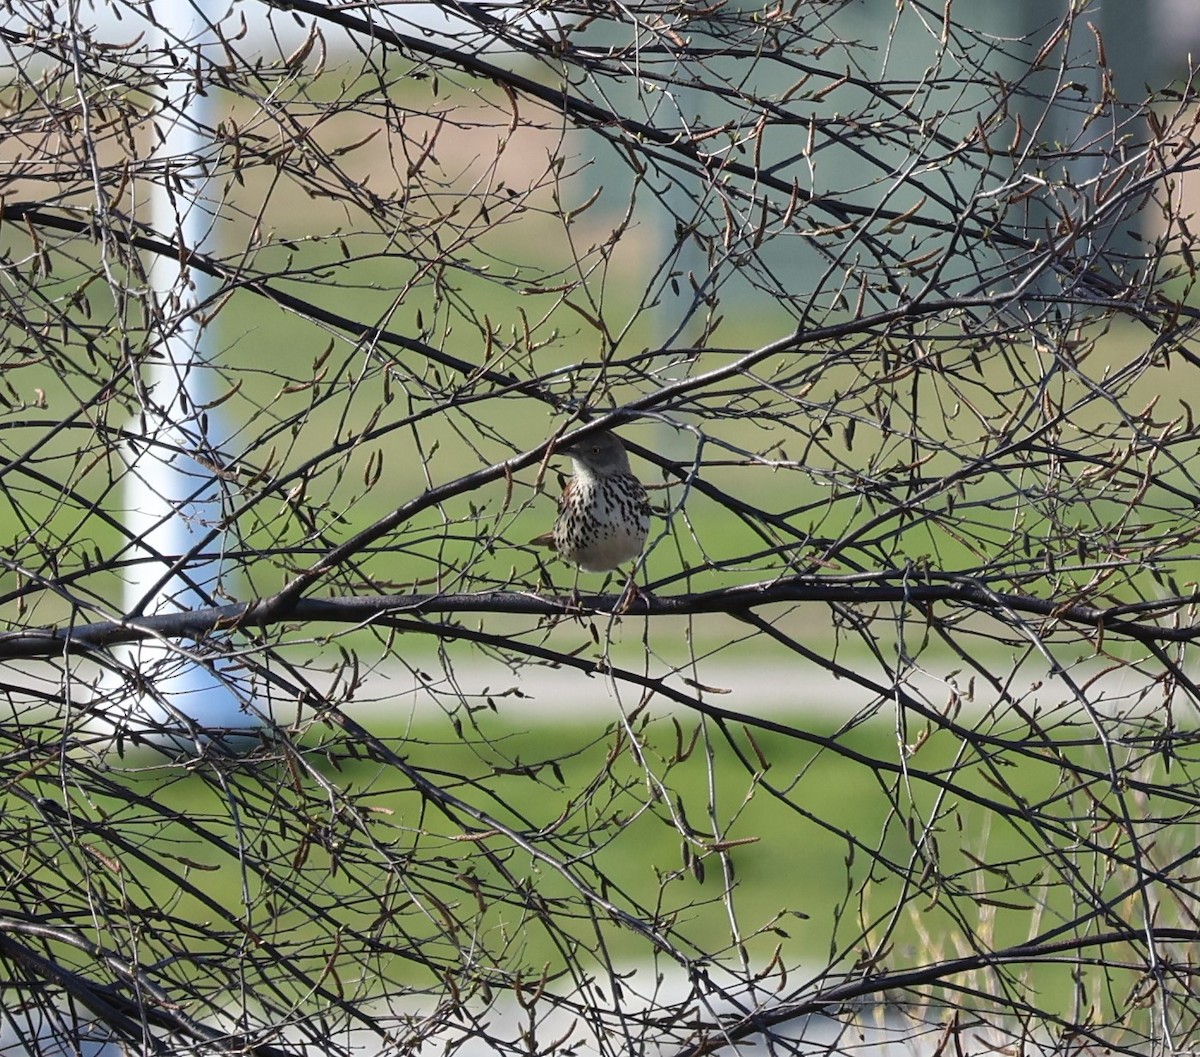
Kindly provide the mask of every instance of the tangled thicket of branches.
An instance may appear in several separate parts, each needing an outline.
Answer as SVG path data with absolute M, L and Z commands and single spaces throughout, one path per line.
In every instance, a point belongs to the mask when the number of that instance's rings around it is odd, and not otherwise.
M 3 514 L 6 720 L 0 733 L 0 1052 L 73 1052 L 111 1042 L 148 1052 L 674 1054 L 914 1044 L 924 1051 L 1174 1052 L 1196 1046 L 1198 740 L 1196 522 L 1198 448 L 1195 253 L 1183 179 L 1200 159 L 1190 81 L 1150 99 L 1114 78 L 1083 0 L 1049 5 L 1034 25 L 963 3 L 465 3 L 426 5 L 250 0 L 180 30 L 154 24 L 164 6 L 121 0 L 90 8 L 13 0 L 0 27 L 12 74 L 0 93 Z M 579 580 L 527 544 L 553 518 L 556 438 L 593 425 L 620 429 L 658 513 L 638 574 L 648 588 L 620 614 L 620 581 Z M 233 708 L 218 716 L 178 689 L 199 670 Z M 156 497 L 160 469 L 189 486 Z M 179 337 L 201 343 L 195 364 L 177 357 Z

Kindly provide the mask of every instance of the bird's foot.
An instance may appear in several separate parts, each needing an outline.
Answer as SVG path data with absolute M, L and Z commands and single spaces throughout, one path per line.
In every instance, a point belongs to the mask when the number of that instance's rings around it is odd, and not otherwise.
M 630 575 L 613 611 L 615 615 L 624 615 L 630 612 L 636 600 L 642 602 L 646 610 L 650 610 L 650 605 L 654 596 L 646 589 L 640 588 L 636 581 L 636 571 Z

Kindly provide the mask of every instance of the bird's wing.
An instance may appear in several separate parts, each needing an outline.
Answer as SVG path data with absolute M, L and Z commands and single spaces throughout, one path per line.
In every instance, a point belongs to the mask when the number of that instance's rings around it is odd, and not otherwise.
M 557 508 L 560 513 L 564 511 L 571 502 L 571 496 L 575 482 L 573 478 L 568 478 L 564 483 L 557 501 Z
M 530 545 L 545 547 L 553 550 L 557 549 L 554 539 L 554 532 L 551 530 L 537 535 L 529 541 Z M 557 507 L 560 515 L 569 503 L 569 496 L 573 482 L 569 477 L 564 483 L 562 490 L 557 500 Z

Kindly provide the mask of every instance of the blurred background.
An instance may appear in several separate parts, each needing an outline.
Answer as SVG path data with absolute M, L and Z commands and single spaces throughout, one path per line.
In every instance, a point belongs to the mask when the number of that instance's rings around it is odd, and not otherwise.
M 138 1039 L 308 1052 L 698 1053 L 766 1039 L 776 1048 L 1075 1046 L 1178 1053 L 1195 1033 L 1190 973 L 1196 693 L 1188 632 L 1194 617 L 1196 464 L 1191 53 L 1200 13 L 1182 0 L 1075 5 L 960 0 L 952 6 L 858 2 L 779 5 L 188 4 L 179 24 L 149 4 L 7 5 L 0 24 L 12 65 L 4 96 L 0 420 L 6 722 L 0 1039 L 8 1052 L 94 1052 Z M 617 427 L 658 512 L 639 576 L 675 615 L 521 610 L 567 592 L 574 572 L 528 544 L 551 524 L 566 462 L 538 449 L 568 423 L 628 411 Z M 363 604 L 361 615 L 318 621 L 289 608 L 260 625 L 170 619 L 267 598 L 299 584 L 306 599 Z M 726 606 L 715 593 L 783 586 L 798 593 Z M 580 585 L 588 597 L 621 590 L 597 575 Z M 165 618 L 136 651 L 126 631 Z

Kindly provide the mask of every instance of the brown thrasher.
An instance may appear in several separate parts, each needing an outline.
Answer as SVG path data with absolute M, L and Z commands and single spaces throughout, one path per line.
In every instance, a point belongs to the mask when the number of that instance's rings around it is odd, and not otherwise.
M 595 572 L 608 571 L 636 558 L 641 552 L 648 534 L 651 510 L 645 489 L 631 471 L 627 454 L 618 436 L 603 430 L 556 450 L 571 457 L 574 471 L 566 483 L 558 502 L 558 516 L 552 531 L 538 536 L 531 543 L 551 547 L 580 570 Z

